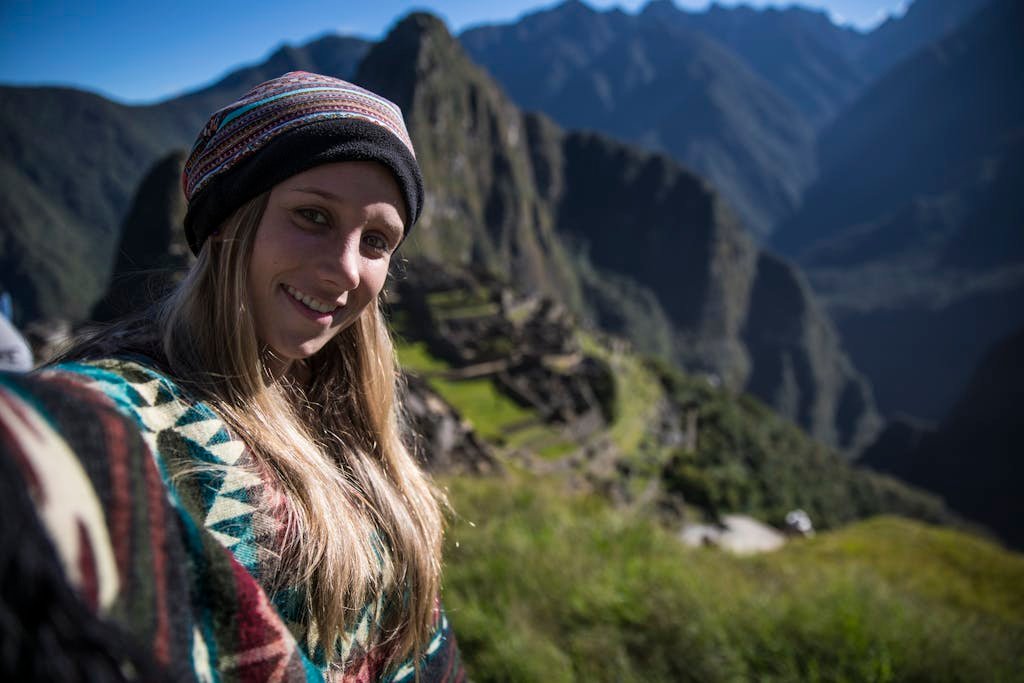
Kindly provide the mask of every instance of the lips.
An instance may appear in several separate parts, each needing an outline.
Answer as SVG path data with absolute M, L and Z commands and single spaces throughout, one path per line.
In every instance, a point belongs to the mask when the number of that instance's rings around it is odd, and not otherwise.
M 301 291 L 290 285 L 284 285 L 285 291 L 295 300 L 303 304 L 314 311 L 321 314 L 333 314 L 339 307 L 335 304 L 327 303 Z

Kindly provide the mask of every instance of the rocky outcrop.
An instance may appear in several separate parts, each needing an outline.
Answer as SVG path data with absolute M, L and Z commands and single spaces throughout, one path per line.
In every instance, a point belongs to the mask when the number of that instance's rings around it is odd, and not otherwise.
M 413 452 L 426 469 L 435 473 L 490 474 L 498 472 L 501 468 L 489 445 L 480 439 L 454 408 L 447 403 L 431 389 L 425 380 L 414 375 L 405 374 L 403 405 L 410 429 L 415 438 L 412 444 Z
M 795 298 L 789 305 L 801 310 L 787 353 L 791 360 L 810 369 L 795 390 L 796 401 L 779 402 L 780 388 L 766 381 L 750 384 L 752 362 L 778 363 L 774 349 L 753 360 L 747 341 L 758 337 L 758 325 L 774 326 L 770 316 L 749 314 L 759 250 L 717 193 L 702 180 L 665 155 L 645 152 L 596 134 L 564 131 L 543 116 L 520 113 L 484 72 L 474 65 L 438 19 L 415 13 L 398 24 L 364 59 L 356 80 L 398 102 L 406 113 L 430 190 L 422 220 L 410 240 L 409 258 L 469 264 L 497 273 L 518 291 L 546 295 L 601 326 L 629 330 L 640 347 L 669 348 L 667 355 L 689 369 L 717 374 L 734 390 L 750 389 L 828 443 L 852 451 L 870 437 L 874 424 L 872 399 L 842 353 L 834 334 L 813 332 L 828 328 L 806 287 L 792 287 L 777 296 Z M 763 293 L 775 285 L 771 278 L 756 286 Z
M 438 18 L 418 13 L 406 17 L 364 56 L 354 80 L 396 101 L 404 110 L 426 179 L 427 195 L 422 218 L 401 253 L 413 263 L 424 258 L 489 272 L 538 307 L 529 315 L 558 317 L 560 309 L 631 337 L 641 349 L 671 357 L 686 368 L 719 375 L 733 391 L 750 388 L 827 442 L 847 449 L 859 442 L 855 429 L 837 424 L 844 405 L 853 415 L 870 414 L 870 402 L 845 399 L 857 394 L 823 370 L 845 371 L 840 350 L 829 335 L 794 331 L 788 357 L 813 369 L 810 379 L 781 388 L 768 382 L 748 383 L 761 357 L 752 355 L 748 340 L 756 338 L 763 316 L 749 316 L 759 251 L 717 193 L 666 155 L 646 152 L 592 133 L 565 132 L 543 116 L 522 114 L 483 71 L 474 65 Z M 162 267 L 177 259 L 168 233 L 179 211 L 170 166 L 160 171 L 172 189 L 163 194 L 156 179 L 146 182 L 125 225 L 124 252 L 116 268 L 119 279 L 128 270 Z M 126 116 L 137 124 L 126 138 L 131 149 L 150 127 L 160 128 L 141 158 L 180 136 L 187 108 L 219 93 L 227 101 L 261 70 L 252 68 L 196 94 L 146 109 L 110 105 L 112 120 L 97 129 L 105 131 Z M 582 384 L 560 390 L 545 384 L 551 371 L 541 363 L 526 384 L 495 374 L 508 390 L 539 409 L 578 417 L 593 404 Z M 341 62 L 311 48 L 284 52 L 274 58 L 325 71 Z M 506 325 L 500 316 L 489 320 L 447 320 L 449 336 L 465 325 L 459 348 L 471 350 L 482 324 Z M 803 288 L 785 290 L 799 299 L 791 305 L 807 312 L 796 317 L 813 329 L 817 313 Z M 100 165 L 104 143 L 84 149 L 93 165 Z M 530 340 L 514 330 L 504 343 L 527 344 Z M 54 170 L 47 183 L 77 183 Z M 523 355 L 520 376 L 526 377 L 527 358 L 547 358 L 545 353 Z M 118 304 L 105 300 L 98 315 L 112 315 Z M 105 203 L 106 216 L 117 214 L 112 202 Z M 146 288 L 120 286 L 116 290 L 139 292 Z M 500 308 L 509 303 L 500 297 L 490 303 Z M 800 353 L 816 357 L 812 362 L 797 360 Z M 164 220 L 146 213 L 167 210 Z M 599 369 L 580 367 L 581 376 Z M 559 305 L 536 304 L 545 298 Z
M 175 152 L 159 161 L 146 175 L 135 194 L 132 205 L 122 227 L 114 268 L 104 297 L 94 306 L 91 317 L 97 322 L 105 322 L 136 311 L 157 299 L 179 281 L 194 259 L 189 249 L 181 226 L 185 212 L 185 204 L 179 186 L 184 158 L 184 152 Z

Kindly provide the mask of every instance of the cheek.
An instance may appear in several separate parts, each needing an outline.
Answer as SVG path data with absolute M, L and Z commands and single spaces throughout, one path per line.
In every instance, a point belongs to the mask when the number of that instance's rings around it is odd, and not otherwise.
M 376 299 L 383 289 L 388 275 L 388 260 L 385 259 L 385 262 L 377 268 L 369 275 L 367 280 L 372 300 Z

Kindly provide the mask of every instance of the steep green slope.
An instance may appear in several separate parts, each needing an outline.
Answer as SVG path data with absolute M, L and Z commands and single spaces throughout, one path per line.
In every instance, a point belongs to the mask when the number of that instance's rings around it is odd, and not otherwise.
M 735 396 L 710 386 L 706 381 L 684 375 L 657 363 L 652 367 L 679 413 L 679 430 L 687 430 L 687 418 L 693 419 L 695 447 L 674 447 L 661 473 L 669 496 L 680 496 L 684 501 L 718 513 L 743 512 L 783 527 L 786 513 L 797 508 L 807 511 L 817 528 L 834 528 L 855 520 L 882 513 L 899 514 L 930 522 L 947 523 L 955 521 L 938 499 L 837 458 L 836 454 L 749 395 Z
M 18 168 L 6 161 L 0 160 L 0 192 L 0 222 L 5 228 L 0 235 L 0 288 L 11 293 L 15 302 L 15 320 L 32 320 L 42 311 L 77 317 L 84 316 L 92 299 L 98 294 L 99 284 L 92 263 L 82 255 L 94 252 L 98 246 L 89 240 L 87 229 L 47 196 Z
M 123 210 L 148 163 L 172 142 L 158 115 L 119 105 L 88 93 L 56 88 L 4 88 L 0 89 L 0 156 L 4 161 L 4 181 L 0 186 L 0 204 L 5 212 L 0 257 L 4 264 L 4 286 L 14 291 L 23 316 L 29 320 L 41 317 L 75 318 L 84 315 L 101 290 L 103 278 L 109 270 Z
M 788 285 L 798 277 L 785 265 L 780 270 L 787 277 L 766 280 L 755 272 L 765 260 L 720 198 L 706 183 L 662 154 L 646 153 L 597 135 L 565 132 L 541 116 L 522 114 L 483 71 L 474 65 L 439 19 L 416 13 L 398 23 L 386 38 L 366 52 L 354 79 L 396 101 L 405 111 L 428 185 L 422 220 L 403 251 L 403 256 L 481 267 L 503 276 L 520 291 L 546 294 L 573 311 L 616 332 L 628 332 L 641 348 L 721 376 L 732 389 L 749 388 L 825 441 L 854 452 L 871 429 L 872 402 L 830 335 L 812 332 L 826 327 L 804 288 Z M 304 47 L 280 50 L 267 64 L 247 68 L 200 92 L 147 108 L 126 108 L 91 95 L 48 92 L 55 111 L 77 99 L 91 104 L 86 123 L 74 118 L 41 148 L 73 147 L 72 139 L 86 132 L 91 139 L 73 150 L 81 159 L 70 167 L 35 152 L 18 171 L 53 196 L 53 206 L 72 220 L 61 228 L 86 247 L 81 261 L 89 267 L 56 269 L 45 287 L 39 284 L 46 275 L 17 264 L 18 253 L 32 253 L 33 246 L 11 246 L 3 258 L 14 263 L 10 272 L 28 273 L 28 282 L 14 290 L 24 308 L 32 309 L 40 296 L 49 296 L 53 307 L 28 314 L 77 319 L 105 285 L 131 190 L 121 187 L 172 146 L 184 146 L 189 120 L 207 114 L 213 99 L 235 97 L 253 80 L 276 68 L 344 68 L 366 44 L 328 37 Z M 4 139 L 13 148 L 35 149 L 42 134 L 34 122 L 55 123 L 32 113 L 41 98 L 9 88 L 18 122 Z M 789 321 L 779 344 L 762 344 L 763 337 L 777 337 L 772 319 L 775 302 L 800 313 Z M 98 180 L 117 179 L 117 196 L 86 192 Z M 769 369 L 787 364 L 807 368 L 795 383 Z M 37 230 L 14 224 L 6 229 L 30 242 Z M 81 195 L 96 205 L 87 211 L 77 204 Z M 752 368 L 769 367 L 751 384 Z M 111 223 L 101 239 L 95 239 L 103 221 Z M 750 308 L 757 301 L 769 301 L 769 310 Z M 105 156 L 114 154 L 116 163 L 105 166 Z M 105 169 L 96 174 L 82 165 Z M 763 289 L 780 288 L 778 297 Z
M 819 528 L 833 527 L 875 514 L 894 513 L 934 522 L 956 522 L 939 500 L 848 462 L 749 395 L 740 395 L 631 352 L 620 339 L 573 329 L 570 321 L 527 299 L 517 302 L 515 293 L 438 263 L 428 268 L 413 268 L 399 284 L 391 307 L 400 338 L 399 355 L 404 366 L 424 377 L 510 464 L 546 472 L 553 461 L 563 460 L 554 470 L 583 486 L 631 504 L 680 509 L 685 505 L 698 507 L 709 514 L 746 513 L 781 526 L 788 510 L 804 508 Z M 600 406 L 599 415 L 577 399 L 567 402 L 579 406 L 568 413 L 552 409 L 570 373 L 578 374 Z M 512 320 L 529 307 L 528 319 Z

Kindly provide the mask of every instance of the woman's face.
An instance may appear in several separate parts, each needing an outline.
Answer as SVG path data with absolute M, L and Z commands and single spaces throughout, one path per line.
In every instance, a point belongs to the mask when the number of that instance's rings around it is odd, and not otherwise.
M 404 203 L 397 182 L 386 167 L 376 162 L 327 163 L 291 177 L 272 189 L 255 237 L 246 287 L 257 338 L 271 349 L 286 371 L 291 362 L 312 356 L 341 331 L 353 323 L 376 299 L 384 284 L 391 256 L 404 234 Z

